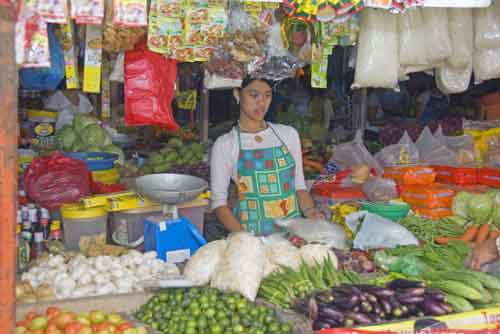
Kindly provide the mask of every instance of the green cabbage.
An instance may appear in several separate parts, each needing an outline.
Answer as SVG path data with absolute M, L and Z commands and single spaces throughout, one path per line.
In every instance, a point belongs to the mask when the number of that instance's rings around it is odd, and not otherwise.
M 64 125 L 58 132 L 57 130 L 57 135 L 64 151 L 70 151 L 72 147 L 73 143 L 74 143 L 78 136 L 71 126 L 67 125 Z
M 92 124 L 97 124 L 97 120 L 93 117 L 87 114 L 79 113 L 77 113 L 74 118 L 73 123 L 74 130 L 80 133 L 88 126 Z
M 71 149 L 72 152 L 82 152 L 86 151 L 86 146 L 80 138 L 81 137 L 77 137 L 73 143 Z
M 487 223 L 491 216 L 494 208 L 494 203 L 491 197 L 487 194 L 472 194 L 467 203 L 466 208 L 468 215 L 475 223 L 480 224 Z
M 101 152 L 103 151 L 100 147 L 96 146 L 88 146 L 86 149 L 87 152 Z
M 124 153 L 121 148 L 118 147 L 114 145 L 110 145 L 103 147 L 102 151 L 108 153 L 113 153 L 118 155 L 119 156 L 118 163 L 122 164 L 123 163 L 125 158 Z
M 467 205 L 468 201 L 472 194 L 465 192 L 462 191 L 457 193 L 453 200 L 452 207 L 452 212 L 457 216 L 464 218 L 469 218 L 467 212 Z
M 84 129 L 81 134 L 82 141 L 88 146 L 95 146 L 100 147 L 104 146 L 106 135 L 103 129 L 97 124 L 91 124 L 84 128 Z
M 105 146 L 109 146 L 113 144 L 111 136 L 105 131 L 104 132 L 105 137 L 102 145 Z

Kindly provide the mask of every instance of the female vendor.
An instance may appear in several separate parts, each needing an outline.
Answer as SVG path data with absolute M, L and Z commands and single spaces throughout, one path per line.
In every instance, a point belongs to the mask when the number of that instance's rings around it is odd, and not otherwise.
M 230 232 L 247 230 L 261 236 L 274 232 L 274 219 L 304 216 L 308 218 L 320 218 L 324 216 L 314 207 L 313 201 L 306 189 L 303 171 L 300 139 L 298 133 L 293 127 L 266 122 L 264 119 L 271 103 L 273 90 L 270 81 L 246 77 L 243 81 L 240 89 L 235 89 L 233 93 L 240 110 L 239 122 L 230 132 L 218 138 L 213 147 L 211 158 L 211 183 L 212 205 L 219 220 Z M 227 205 L 228 189 L 231 179 L 237 184 L 239 198 L 234 214 Z

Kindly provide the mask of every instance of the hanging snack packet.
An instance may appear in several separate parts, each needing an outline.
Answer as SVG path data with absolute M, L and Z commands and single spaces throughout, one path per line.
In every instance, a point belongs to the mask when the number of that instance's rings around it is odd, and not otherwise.
M 89 25 L 86 28 L 85 51 L 83 81 L 83 91 L 89 93 L 100 93 L 101 85 L 102 52 L 102 31 L 101 26 Z
M 117 25 L 128 27 L 136 27 L 147 26 L 147 0 L 114 0 L 113 3 L 113 23 Z
M 158 7 L 158 0 L 152 0 L 149 14 L 148 37 L 147 43 L 150 50 L 159 53 L 167 53 L 168 49 L 168 25 L 164 24 L 160 24 L 160 20 L 157 9 Z
M 66 0 L 39 0 L 36 6 L 37 12 L 44 18 L 47 23 L 66 23 L 68 16 L 68 11 L 67 4 Z
M 24 5 L 24 3 L 19 3 L 20 8 L 16 22 L 15 33 L 16 61 L 18 65 L 25 68 L 44 67 L 50 67 L 50 56 L 48 36 L 47 25 L 45 21 L 42 17 L 29 7 Z
M 103 20 L 104 16 L 104 0 L 71 0 L 71 18 L 75 20 L 76 24 L 101 24 Z
M 364 2 L 364 6 L 368 7 L 385 9 L 389 9 L 392 7 L 393 3 L 393 1 L 391 0 L 365 0 Z
M 78 61 L 75 48 L 73 25 L 71 24 L 62 24 L 61 27 L 61 42 L 64 52 L 64 53 L 66 84 L 66 89 L 80 89 L 78 66 Z

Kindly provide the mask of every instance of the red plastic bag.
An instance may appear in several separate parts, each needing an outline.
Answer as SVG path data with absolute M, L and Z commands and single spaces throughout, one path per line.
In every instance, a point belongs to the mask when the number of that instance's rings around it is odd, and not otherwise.
M 179 126 L 173 117 L 172 102 L 174 95 L 176 75 L 176 61 L 164 57 L 163 55 L 149 51 L 143 43 L 142 45 L 132 51 L 126 52 L 124 77 L 125 81 L 125 123 L 127 126 L 148 125 L 157 125 L 172 131 L 178 130 Z
M 62 204 L 78 202 L 80 198 L 91 194 L 91 175 L 86 165 L 82 160 L 67 157 L 57 152 L 48 157 L 35 157 L 25 173 L 23 182 L 24 188 L 29 197 L 39 205 L 49 209 L 58 209 Z

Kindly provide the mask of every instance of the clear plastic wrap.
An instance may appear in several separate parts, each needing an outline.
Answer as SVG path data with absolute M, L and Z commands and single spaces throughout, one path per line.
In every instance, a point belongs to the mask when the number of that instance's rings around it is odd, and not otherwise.
M 493 49 L 500 48 L 500 2 L 496 1 L 491 7 L 474 9 L 475 49 Z
M 452 55 L 447 60 L 447 64 L 455 68 L 463 68 L 469 66 L 471 63 L 474 46 L 474 35 L 472 13 L 472 9 L 462 8 L 448 8 L 449 29 L 452 48 Z
M 405 131 L 398 144 L 390 145 L 385 147 L 375 155 L 375 159 L 384 167 L 405 164 L 413 164 L 418 163 L 420 159 L 419 152 L 416 146 L 409 136 L 407 132 Z
M 465 92 L 468 88 L 471 81 L 472 73 L 472 59 L 466 67 L 453 67 L 447 64 L 440 67 L 436 69 L 435 73 L 436 73 L 435 77 L 436 83 L 438 89 L 445 94 L 455 94 Z
M 473 70 L 476 83 L 481 81 L 493 79 L 500 78 L 500 48 L 496 49 L 475 49 L 473 57 Z
M 280 266 L 284 266 L 292 268 L 295 270 L 299 268 L 300 264 L 300 253 L 298 248 L 297 248 L 290 242 L 284 238 L 279 234 L 272 234 L 272 235 L 261 238 L 266 247 L 266 252 L 268 261 L 275 267 Z
M 391 89 L 397 87 L 399 70 L 399 54 L 396 16 L 386 11 L 368 8 L 362 11 L 361 16 L 360 31 L 357 54 L 355 77 L 353 88 L 372 87 L 388 88 Z
M 456 164 L 457 160 L 457 154 L 439 142 L 433 135 L 428 127 L 425 127 L 415 144 L 419 151 L 421 162 L 430 164 L 443 165 Z
M 370 201 L 377 202 L 387 202 L 394 199 L 398 198 L 398 194 L 396 182 L 391 179 L 382 178 L 378 177 L 373 177 L 363 184 L 362 189 L 365 194 Z
M 186 278 L 187 279 L 196 285 L 205 285 L 209 283 L 217 268 L 221 260 L 227 245 L 226 240 L 217 240 L 209 243 L 198 249 L 194 255 L 190 258 L 185 267 L 183 273 Z
M 448 24 L 447 8 L 422 8 L 423 18 L 423 23 L 426 28 L 427 56 L 427 60 L 430 65 L 437 65 L 443 63 L 446 59 L 452 55 L 452 48 Z
M 406 12 L 398 16 L 399 42 L 399 59 L 401 65 L 411 65 L 415 66 L 420 65 L 427 65 L 427 58 L 425 46 L 426 44 L 426 40 L 425 27 L 423 23 L 423 18 L 421 9 L 415 8 L 406 11 Z
M 467 134 L 459 136 L 445 136 L 440 125 L 436 131 L 435 130 L 434 136 L 438 141 L 445 145 L 452 150 L 457 154 L 457 164 L 462 165 L 474 162 L 475 158 L 474 147 L 474 141 L 472 136 Z

